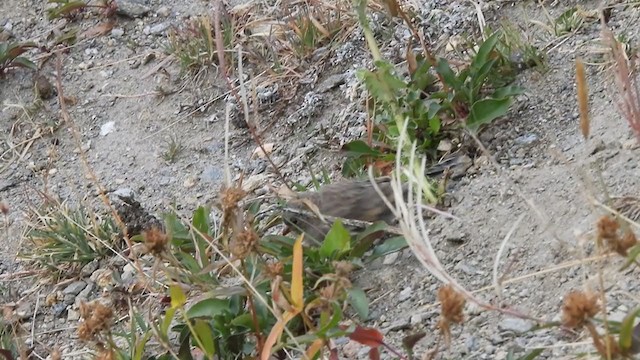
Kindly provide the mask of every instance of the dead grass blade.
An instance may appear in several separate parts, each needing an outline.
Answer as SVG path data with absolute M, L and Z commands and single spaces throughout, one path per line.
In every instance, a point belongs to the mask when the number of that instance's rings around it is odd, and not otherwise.
M 586 77 L 584 65 L 583 61 L 578 57 L 576 60 L 576 76 L 577 96 L 579 108 L 580 118 L 580 127 L 583 136 L 585 140 L 589 138 L 590 125 L 588 103 L 588 86 L 586 81 Z

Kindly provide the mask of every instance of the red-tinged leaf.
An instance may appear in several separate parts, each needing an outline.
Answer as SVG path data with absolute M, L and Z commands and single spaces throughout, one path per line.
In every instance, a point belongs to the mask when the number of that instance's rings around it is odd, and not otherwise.
M 416 71 L 418 67 L 417 61 L 416 57 L 411 48 L 412 44 L 410 40 L 409 43 L 407 47 L 406 56 L 407 63 L 410 76 L 411 75 L 413 75 Z
M 12 354 L 9 350 L 4 349 L 0 349 L 0 355 L 1 355 L 7 360 L 14 360 L 14 358 Z
M 330 353 L 329 360 L 339 360 L 338 350 L 335 348 L 334 348 L 330 350 Z
M 383 334 L 376 329 L 372 328 L 368 328 L 357 326 L 354 332 L 349 335 L 349 338 L 361 344 L 374 348 L 376 348 L 383 345 Z
M 11 47 L 7 53 L 7 56 L 9 59 L 14 58 L 16 58 L 24 53 L 30 49 L 38 46 L 34 43 L 32 42 L 28 42 L 30 43 L 21 44 L 12 48 Z
M 380 358 L 380 353 L 378 349 L 376 348 L 371 348 L 369 352 L 369 359 L 374 360 L 379 360 Z

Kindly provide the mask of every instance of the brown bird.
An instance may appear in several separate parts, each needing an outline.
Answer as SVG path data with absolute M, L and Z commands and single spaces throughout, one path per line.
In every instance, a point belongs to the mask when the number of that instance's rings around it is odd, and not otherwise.
M 295 198 L 287 203 L 286 208 L 296 210 L 295 212 L 284 210 L 283 219 L 289 229 L 301 233 L 305 233 L 305 239 L 310 239 L 317 243 L 321 243 L 332 226 L 332 222 L 324 221 L 314 214 L 315 210 L 323 215 L 346 219 L 370 222 L 383 221 L 391 225 L 395 220 L 394 215 L 374 188 L 369 179 L 364 180 L 339 182 L 323 186 L 319 191 L 309 191 L 297 194 Z M 430 176 L 450 170 L 454 179 L 465 174 L 467 169 L 472 165 L 472 161 L 468 156 L 456 154 L 426 171 L 426 175 Z M 391 184 L 391 179 L 387 177 L 382 177 L 375 180 L 381 191 L 394 207 L 395 201 Z M 407 198 L 408 187 L 404 184 L 403 189 L 403 198 Z M 318 209 L 312 209 L 309 204 L 313 204 Z M 299 210 L 304 211 L 309 214 L 303 214 Z
M 369 180 L 333 183 L 323 186 L 320 191 L 309 191 L 297 194 L 297 196 L 286 204 L 289 209 L 301 210 L 311 213 L 308 215 L 297 212 L 285 211 L 283 217 L 286 224 L 295 231 L 305 233 L 305 238 L 310 238 L 318 243 L 322 242 L 333 223 L 323 221 L 313 214 L 313 210 L 307 205 L 309 202 L 316 206 L 318 211 L 323 215 L 347 219 L 371 222 L 382 221 L 391 224 L 395 219 L 394 215 L 377 192 Z M 390 178 L 384 177 L 375 180 L 381 191 L 391 204 L 395 204 Z M 403 190 L 406 197 L 406 185 Z

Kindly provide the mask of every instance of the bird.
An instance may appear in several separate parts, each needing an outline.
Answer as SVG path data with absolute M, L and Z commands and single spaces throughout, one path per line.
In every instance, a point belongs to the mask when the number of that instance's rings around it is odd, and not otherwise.
M 305 244 L 313 242 L 320 244 L 332 226 L 331 222 L 323 220 L 314 213 L 318 212 L 325 216 L 373 223 L 382 221 L 392 226 L 396 219 L 394 214 L 376 190 L 369 179 L 364 180 L 340 181 L 322 186 L 318 191 L 307 191 L 296 194 L 285 206 L 282 218 L 288 228 L 287 233 L 291 230 L 305 234 Z M 450 170 L 453 174 L 452 178 L 462 176 L 471 165 L 472 161 L 467 155 L 451 157 L 427 170 L 424 175 L 431 176 Z M 391 205 L 396 206 L 390 177 L 380 177 L 374 179 L 381 192 Z M 408 185 L 403 183 L 403 198 L 407 200 L 408 190 Z M 313 203 L 313 207 L 308 205 Z

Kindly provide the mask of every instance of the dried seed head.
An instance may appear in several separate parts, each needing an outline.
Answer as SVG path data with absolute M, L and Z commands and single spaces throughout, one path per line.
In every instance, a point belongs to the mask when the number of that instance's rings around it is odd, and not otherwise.
M 353 269 L 353 265 L 351 262 L 345 261 L 335 261 L 333 264 L 335 271 L 335 272 L 338 277 L 343 277 L 348 278 L 351 273 Z
M 257 234 L 251 229 L 245 229 L 234 236 L 231 242 L 230 246 L 230 250 L 233 255 L 238 258 L 241 259 L 245 258 L 248 254 L 255 250 L 259 239 Z
M 153 227 L 143 232 L 144 243 L 147 251 L 155 255 L 158 255 L 164 252 L 169 240 L 169 236 L 157 227 Z
M 626 257 L 629 249 L 637 244 L 637 240 L 635 235 L 629 228 L 625 229 L 624 233 L 621 237 L 619 232 L 620 228 L 620 224 L 612 216 L 604 216 L 599 220 L 597 225 L 598 231 L 597 239 L 600 244 L 604 243 L 604 244 L 608 249 Z
M 598 303 L 596 294 L 586 293 L 579 291 L 573 291 L 566 295 L 564 300 L 563 307 L 562 323 L 565 326 L 573 329 L 582 327 L 587 321 L 595 316 L 600 310 Z
M 454 290 L 454 289 L 451 285 L 447 285 L 440 288 L 438 292 L 438 298 L 442 306 L 441 316 L 449 323 L 460 323 L 463 321 L 464 317 L 463 311 L 465 303 L 465 299 L 463 295 Z
M 102 349 L 97 355 L 95 359 L 96 360 L 115 360 L 115 356 L 114 352 L 110 349 Z
M 50 354 L 50 359 L 53 360 L 61 360 L 62 358 L 60 348 L 56 346 L 52 351 Z
M 282 262 L 279 261 L 271 263 L 267 263 L 266 268 L 266 272 L 268 277 L 270 278 L 274 278 L 279 275 L 281 275 L 284 268 L 284 266 Z
M 80 313 L 84 321 L 78 327 L 78 336 L 81 340 L 86 341 L 94 340 L 100 332 L 111 329 L 110 328 L 113 316 L 113 310 L 97 301 L 94 301 L 90 303 L 80 303 Z
M 619 228 L 619 224 L 616 220 L 609 216 L 604 216 L 599 219 L 597 224 L 598 236 L 599 239 L 609 240 L 613 239 L 617 237 L 617 232 Z

